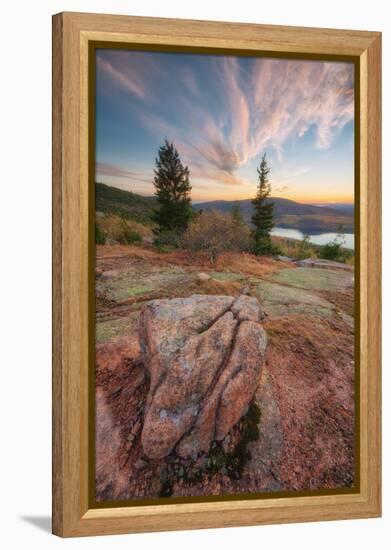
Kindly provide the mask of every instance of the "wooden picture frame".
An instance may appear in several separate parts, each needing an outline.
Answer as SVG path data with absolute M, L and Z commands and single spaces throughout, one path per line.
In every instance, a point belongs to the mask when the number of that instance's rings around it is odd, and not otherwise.
M 381 233 L 381 33 L 374 32 L 290 27 L 73 13 L 60 13 L 53 18 L 53 533 L 63 537 L 253 525 L 292 522 L 378 517 L 381 513 L 380 321 Z M 89 315 L 93 284 L 89 267 L 92 253 L 90 233 L 91 227 L 91 189 L 88 182 L 91 159 L 89 152 L 89 43 L 106 41 L 180 50 L 187 47 L 231 50 L 237 52 L 272 52 L 282 55 L 303 54 L 320 58 L 336 55 L 350 57 L 358 66 L 359 116 L 360 124 L 357 157 L 360 184 L 359 241 L 359 337 L 358 347 L 360 370 L 359 393 L 359 455 L 360 483 L 356 493 L 268 498 L 146 505 L 134 507 L 108 507 L 90 508 L 89 503 L 89 425 L 88 405 L 91 394 L 88 372 L 92 354 Z

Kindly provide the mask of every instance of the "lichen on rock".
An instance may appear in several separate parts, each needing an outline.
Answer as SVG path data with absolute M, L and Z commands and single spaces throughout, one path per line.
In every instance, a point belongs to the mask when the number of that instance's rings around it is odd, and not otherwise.
M 178 456 L 194 458 L 201 453 L 208 451 L 213 440 L 222 440 L 245 413 L 258 385 L 267 345 L 266 334 L 259 321 L 264 316 L 259 303 L 255 298 L 243 295 L 236 299 L 229 296 L 194 295 L 186 298 L 155 300 L 148 303 L 140 316 L 140 341 L 144 364 L 149 372 L 151 381 L 146 407 L 141 441 L 145 455 L 152 460 L 162 459 L 170 454 L 175 447 Z

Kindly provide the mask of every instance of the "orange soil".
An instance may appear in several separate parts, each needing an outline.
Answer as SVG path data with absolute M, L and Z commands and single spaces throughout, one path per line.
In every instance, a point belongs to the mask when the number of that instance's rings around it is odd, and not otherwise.
M 312 489 L 351 485 L 353 470 L 354 420 L 354 354 L 353 335 L 345 323 L 330 319 L 315 319 L 300 315 L 268 319 L 264 325 L 268 335 L 269 342 L 266 360 L 267 368 L 271 375 L 281 417 L 284 444 L 280 464 L 280 476 L 285 487 L 291 489 Z
M 174 265 L 202 270 L 202 269 L 219 271 L 228 270 L 232 272 L 239 272 L 250 275 L 262 277 L 292 266 L 289 262 L 281 262 L 268 257 L 254 257 L 252 254 L 227 252 L 223 253 L 219 256 L 214 264 L 212 264 L 207 254 L 201 252 L 195 253 L 184 250 L 179 250 L 167 253 L 160 252 L 155 249 L 142 246 L 108 245 L 97 245 L 96 250 L 97 267 L 106 270 L 118 270 L 125 269 L 129 266 L 129 261 L 135 262 L 139 260 L 147 261 L 155 265 L 159 265 L 163 266 Z

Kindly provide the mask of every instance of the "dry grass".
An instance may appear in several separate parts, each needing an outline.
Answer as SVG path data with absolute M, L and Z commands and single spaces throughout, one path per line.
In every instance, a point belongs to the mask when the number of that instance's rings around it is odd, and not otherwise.
M 281 262 L 265 256 L 259 257 L 246 253 L 225 253 L 218 257 L 215 267 L 217 269 L 215 270 L 228 269 L 233 272 L 237 272 L 262 278 L 282 269 L 288 268 L 293 266 L 288 262 Z
M 119 240 L 125 229 L 135 231 L 143 238 L 152 236 L 152 228 L 133 220 L 125 218 L 122 218 L 117 215 L 113 214 L 108 214 L 98 220 L 97 221 L 99 227 L 103 230 L 107 237 L 115 240 Z
M 211 279 L 207 281 L 200 282 L 196 285 L 194 290 L 198 293 L 202 294 L 217 295 L 221 295 L 236 296 L 240 295 L 243 284 L 237 281 L 230 281 L 228 280 L 222 281 Z
M 96 245 L 96 255 L 98 262 L 106 265 L 105 269 L 110 269 L 106 266 L 110 259 L 114 260 L 118 263 L 122 258 L 124 261 L 135 260 L 146 260 L 155 265 L 167 266 L 170 265 L 193 268 L 199 270 L 227 271 L 260 277 L 268 276 L 282 269 L 293 267 L 291 263 L 287 262 L 281 262 L 269 257 L 259 257 L 246 253 L 225 252 L 219 255 L 215 263 L 211 263 L 208 254 L 203 252 L 193 252 L 186 250 L 177 250 L 170 252 L 161 252 L 152 247 L 128 245 Z

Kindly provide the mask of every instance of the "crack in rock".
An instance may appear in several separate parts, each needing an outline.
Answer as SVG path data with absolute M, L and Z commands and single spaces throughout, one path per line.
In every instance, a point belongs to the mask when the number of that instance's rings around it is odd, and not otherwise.
M 256 298 L 242 295 L 235 299 L 229 296 L 194 295 L 187 298 L 153 300 L 147 304 L 140 317 L 140 341 L 144 364 L 149 371 L 151 382 L 146 408 L 141 440 L 145 455 L 153 460 L 162 459 L 174 450 L 182 457 L 195 457 L 201 452 L 207 452 L 213 439 L 221 440 L 245 413 L 259 383 L 267 345 L 266 334 L 259 321 L 263 318 L 263 312 Z

